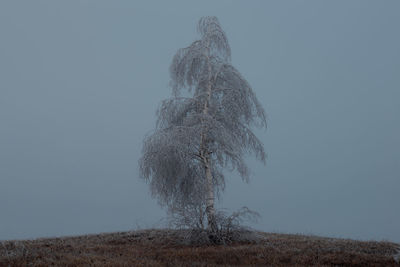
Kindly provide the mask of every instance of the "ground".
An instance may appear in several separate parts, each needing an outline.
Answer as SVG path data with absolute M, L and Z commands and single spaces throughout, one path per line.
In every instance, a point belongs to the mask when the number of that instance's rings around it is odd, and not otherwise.
M 236 242 L 229 245 L 193 245 L 185 244 L 179 238 L 182 232 L 178 230 L 158 229 L 69 237 L 16 241 L 0 241 L 0 266 L 400 266 L 399 259 L 400 245 L 395 243 L 370 241 L 366 242 L 351 240 L 299 235 L 280 234 L 257 232 L 258 239 Z

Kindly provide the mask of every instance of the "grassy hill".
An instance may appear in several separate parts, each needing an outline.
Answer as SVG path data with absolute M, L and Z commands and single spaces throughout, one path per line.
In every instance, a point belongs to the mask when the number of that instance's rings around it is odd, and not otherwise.
M 182 231 L 176 230 L 168 230 L 152 229 L 138 231 L 111 233 L 70 237 L 15 241 L 0 241 L 0 266 L 308 266 L 312 265 L 327 266 L 400 266 L 399 259 L 400 245 L 395 243 L 370 241 L 366 242 L 351 240 L 299 235 L 279 234 L 256 232 L 261 239 L 233 243 L 229 245 L 206 245 L 198 246 L 184 244 L 181 239 Z

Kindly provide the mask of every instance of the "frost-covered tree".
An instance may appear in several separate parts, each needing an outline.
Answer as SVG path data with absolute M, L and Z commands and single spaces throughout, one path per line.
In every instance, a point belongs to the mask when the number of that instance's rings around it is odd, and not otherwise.
M 179 49 L 174 57 L 170 67 L 171 85 L 173 93 L 172 98 L 162 101 L 157 113 L 158 118 L 155 130 L 145 138 L 141 158 L 139 162 L 141 175 L 149 182 L 152 194 L 158 198 L 161 204 L 167 205 L 172 210 L 195 210 L 200 217 L 197 225 L 203 225 L 202 214 L 207 216 L 207 229 L 214 232 L 217 228 L 216 222 L 215 199 L 224 189 L 225 181 L 223 169 L 237 170 L 243 180 L 248 181 L 249 171 L 243 159 L 245 154 L 252 153 L 265 164 L 265 154 L 263 145 L 251 130 L 251 126 L 266 127 L 266 115 L 248 82 L 230 62 L 231 51 L 227 38 L 216 17 L 202 17 L 198 24 L 198 31 L 201 38 L 185 48 Z

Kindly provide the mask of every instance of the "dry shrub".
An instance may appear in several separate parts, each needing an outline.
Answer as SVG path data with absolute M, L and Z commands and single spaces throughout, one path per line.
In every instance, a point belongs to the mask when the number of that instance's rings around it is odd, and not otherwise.
M 170 210 L 169 217 L 170 225 L 177 229 L 183 230 L 184 231 L 179 231 L 180 235 L 177 240 L 186 245 L 205 245 L 220 244 L 227 245 L 236 242 L 244 242 L 257 243 L 264 238 L 251 228 L 242 225 L 246 221 L 257 221 L 260 216 L 257 212 L 253 211 L 246 207 L 243 207 L 237 211 L 229 215 L 224 211 L 221 210 L 216 212 L 216 223 L 217 227 L 216 231 L 211 231 L 205 227 L 205 213 L 203 207 L 186 206 L 174 210 Z

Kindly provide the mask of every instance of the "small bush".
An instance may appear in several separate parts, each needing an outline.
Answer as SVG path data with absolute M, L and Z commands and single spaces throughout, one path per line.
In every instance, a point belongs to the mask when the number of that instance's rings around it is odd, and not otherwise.
M 184 244 L 197 245 L 202 245 L 221 244 L 226 245 L 235 242 L 259 242 L 263 237 L 248 227 L 243 226 L 243 222 L 248 221 L 255 221 L 261 216 L 256 212 L 251 210 L 246 207 L 243 207 L 229 216 L 225 211 L 218 211 L 215 218 L 217 227 L 216 231 L 211 231 L 205 227 L 205 214 L 201 208 L 196 208 L 189 206 L 185 206 L 185 208 L 170 210 L 169 219 L 171 226 L 178 229 L 185 230 L 179 232 L 183 235 L 179 238 Z

